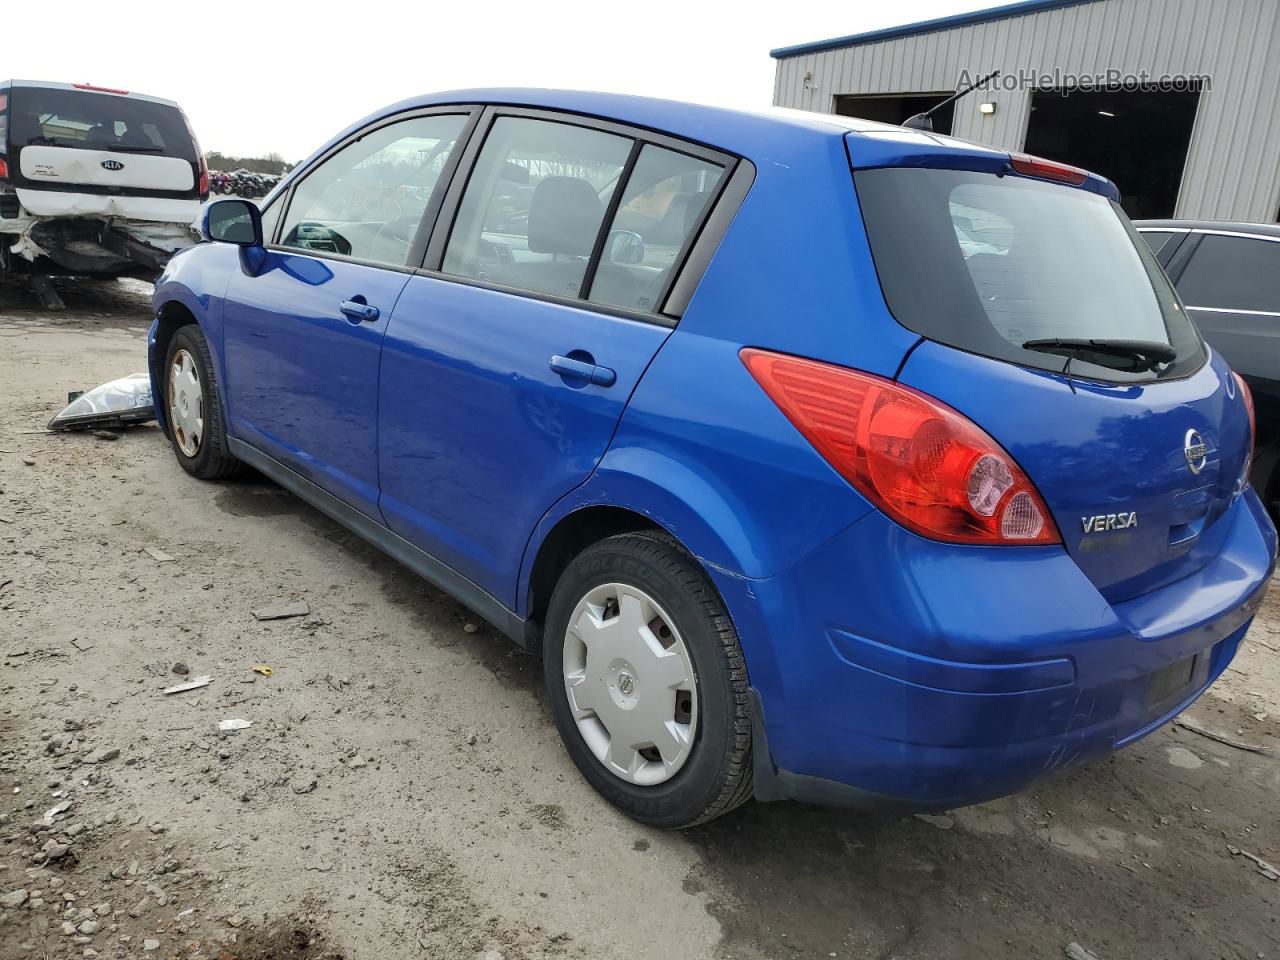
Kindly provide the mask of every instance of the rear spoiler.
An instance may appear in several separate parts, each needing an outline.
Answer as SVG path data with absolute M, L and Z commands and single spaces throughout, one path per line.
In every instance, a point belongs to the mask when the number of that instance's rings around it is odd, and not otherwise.
M 1010 153 L 967 141 L 922 131 L 890 128 L 846 133 L 845 141 L 851 167 L 858 170 L 891 167 L 907 167 L 963 170 L 1029 177 L 1067 184 L 1105 197 L 1118 203 L 1120 199 L 1118 188 L 1108 179 L 1076 167 L 1019 153 Z

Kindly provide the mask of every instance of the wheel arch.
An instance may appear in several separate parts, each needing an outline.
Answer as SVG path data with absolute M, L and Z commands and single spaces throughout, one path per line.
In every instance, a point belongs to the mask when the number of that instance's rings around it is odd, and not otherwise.
M 164 364 L 172 338 L 180 327 L 199 323 L 190 307 L 178 300 L 169 300 L 157 306 L 149 341 L 148 364 L 157 421 L 167 436 L 169 427 L 162 399 L 164 395 Z
M 707 515 L 732 522 L 732 513 L 722 501 L 700 485 L 694 491 L 675 481 L 673 470 L 620 471 L 610 467 L 608 455 L 589 480 L 551 509 L 531 535 L 517 584 L 515 611 L 529 622 L 538 637 L 555 582 L 570 560 L 593 542 L 621 533 L 652 529 L 666 535 L 694 558 L 725 599 L 721 581 L 726 577 L 740 580 L 740 553 L 728 545 L 734 535 L 722 536 Z M 661 485 L 648 477 L 664 474 L 670 482 Z
M 594 543 L 618 534 L 651 530 L 672 534 L 650 517 L 629 508 L 604 503 L 581 506 L 562 515 L 542 533 L 522 586 L 521 595 L 524 599 L 523 612 L 527 622 L 533 627 L 533 636 L 539 641 L 552 594 L 561 574 L 575 556 Z

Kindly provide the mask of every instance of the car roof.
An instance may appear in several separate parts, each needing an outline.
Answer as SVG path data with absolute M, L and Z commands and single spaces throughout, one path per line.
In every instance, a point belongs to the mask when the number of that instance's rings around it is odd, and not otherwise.
M 60 82 L 42 81 L 18 79 L 0 81 L 0 88 L 34 88 L 55 89 L 90 94 L 101 94 L 151 102 L 180 108 L 176 101 L 131 91 L 126 91 L 87 84 L 75 84 Z
M 733 152 L 745 153 L 762 138 L 783 128 L 804 136 L 839 137 L 888 133 L 926 138 L 937 146 L 972 147 L 976 145 L 941 135 L 907 130 L 898 126 L 844 116 L 777 107 L 753 109 L 732 108 L 625 94 L 557 89 L 497 87 L 452 90 L 412 97 L 389 106 L 352 125 L 351 132 L 381 117 L 420 107 L 460 104 L 492 104 L 579 113 L 659 131 Z
M 755 160 L 786 165 L 780 155 L 803 141 L 847 140 L 856 166 L 861 166 L 855 146 L 861 140 L 867 157 L 880 159 L 865 166 L 899 165 L 905 156 L 953 154 L 957 157 L 982 158 L 989 163 L 1009 159 L 1007 151 L 939 134 L 857 118 L 776 107 L 741 109 L 617 93 L 536 88 L 496 87 L 460 89 L 416 96 L 388 106 L 347 127 L 295 168 L 295 174 L 342 140 L 371 123 L 408 110 L 446 105 L 487 104 L 576 113 L 660 132 Z M 1091 174 L 1086 188 L 1109 196 L 1116 190 L 1108 180 Z
M 1250 234 L 1280 239 L 1280 224 L 1268 224 L 1237 221 L 1175 219 L 1135 220 L 1135 227 L 1142 230 L 1191 231 L 1209 231 Z

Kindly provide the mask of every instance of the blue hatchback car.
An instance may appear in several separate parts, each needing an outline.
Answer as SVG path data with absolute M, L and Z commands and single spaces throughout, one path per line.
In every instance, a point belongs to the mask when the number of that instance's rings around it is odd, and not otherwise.
M 846 118 L 738 112 L 623 96 L 530 90 L 468 90 L 406 100 L 350 127 L 302 164 L 262 205 L 223 199 L 204 210 L 205 242 L 175 257 L 157 285 L 149 359 L 157 410 L 181 466 L 200 479 L 224 478 L 245 463 L 277 481 L 456 597 L 543 659 L 551 711 L 572 760 L 598 792 L 639 821 L 676 828 L 706 821 L 753 797 L 931 810 L 978 802 L 1130 743 L 1171 720 L 1229 665 L 1262 599 L 1275 562 L 1276 532 L 1247 481 L 1252 429 L 1249 391 L 1201 339 L 1108 181 L 1071 167 L 925 133 Z

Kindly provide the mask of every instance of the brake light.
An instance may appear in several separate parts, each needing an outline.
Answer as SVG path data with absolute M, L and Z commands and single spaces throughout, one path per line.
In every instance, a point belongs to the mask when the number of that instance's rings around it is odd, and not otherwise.
M 747 369 L 789 420 L 843 478 L 898 523 L 930 539 L 967 544 L 1052 544 L 1062 542 L 1045 504 L 1025 473 L 991 437 L 956 411 L 929 396 L 886 379 L 831 364 L 746 347 L 740 354 Z
M 0 179 L 8 179 L 9 175 L 6 160 L 2 157 L 0 157 Z
M 72 83 L 74 89 L 96 92 L 108 93 L 122 95 L 126 95 L 130 92 L 127 90 L 112 88 L 108 88 L 86 83 Z
M 1024 154 L 1010 153 L 1011 168 L 1022 175 L 1075 185 L 1084 184 L 1088 178 L 1088 172 L 1080 168 Z
M 1232 370 L 1232 375 L 1238 388 L 1248 415 L 1249 427 L 1249 445 L 1245 463 L 1245 471 L 1246 475 L 1251 465 L 1256 439 L 1256 415 L 1251 390 L 1242 377 Z
M 201 148 L 188 117 L 183 112 L 183 120 L 194 147 L 198 160 L 198 192 L 201 198 L 207 198 L 209 191 L 209 170 L 206 157 Z

